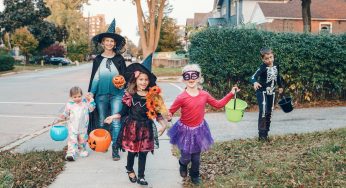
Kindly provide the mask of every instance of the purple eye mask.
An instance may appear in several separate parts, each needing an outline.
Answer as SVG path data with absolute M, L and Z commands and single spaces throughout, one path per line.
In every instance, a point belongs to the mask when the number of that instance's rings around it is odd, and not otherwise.
M 184 72 L 182 76 L 184 77 L 182 78 L 186 81 L 191 79 L 194 80 L 195 80 L 199 78 L 199 75 L 200 73 L 196 71 L 186 71 L 188 72 Z

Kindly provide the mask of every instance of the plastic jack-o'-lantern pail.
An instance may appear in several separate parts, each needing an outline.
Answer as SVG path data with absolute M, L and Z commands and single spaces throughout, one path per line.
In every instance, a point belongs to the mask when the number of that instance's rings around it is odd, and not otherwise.
M 50 137 L 55 141 L 64 141 L 68 136 L 68 131 L 67 127 L 63 124 L 56 124 L 58 125 L 53 125 L 50 129 Z
M 227 103 L 225 107 L 226 111 L 226 116 L 228 121 L 233 122 L 237 122 L 241 121 L 241 120 L 248 105 L 247 104 L 245 101 L 238 99 L 233 99 Z M 236 101 L 236 105 L 235 103 Z
M 89 147 L 93 150 L 97 152 L 104 152 L 108 149 L 111 142 L 111 136 L 109 132 L 107 130 L 103 129 L 96 129 L 91 132 L 90 132 L 88 140 Z

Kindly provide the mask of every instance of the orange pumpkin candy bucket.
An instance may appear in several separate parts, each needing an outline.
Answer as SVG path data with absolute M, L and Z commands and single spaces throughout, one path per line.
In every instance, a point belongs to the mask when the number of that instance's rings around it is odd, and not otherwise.
M 125 78 L 121 75 L 116 75 L 118 76 L 114 76 L 112 80 L 113 83 L 115 87 L 119 89 L 123 87 L 126 83 Z
M 111 141 L 111 136 L 109 132 L 107 130 L 103 129 L 96 129 L 91 132 L 90 132 L 88 140 L 89 147 L 93 150 L 97 152 L 106 152 L 108 149 L 110 145 Z

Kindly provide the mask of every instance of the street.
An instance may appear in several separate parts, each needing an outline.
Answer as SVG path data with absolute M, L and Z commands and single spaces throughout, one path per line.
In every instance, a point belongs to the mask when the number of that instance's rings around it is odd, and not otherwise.
M 91 70 L 91 64 L 82 64 L 84 65 L 73 67 L 63 67 L 58 69 L 46 70 L 0 77 L 0 91 L 1 95 L 0 100 L 0 148 L 1 148 L 19 139 L 23 139 L 28 136 L 41 131 L 43 127 L 53 122 L 57 116 L 62 110 L 69 97 L 69 89 L 74 86 L 80 86 L 86 94 Z M 159 86 L 163 89 L 163 94 L 168 106 L 172 103 L 176 95 L 180 93 L 180 89 L 179 86 L 168 83 L 160 83 Z

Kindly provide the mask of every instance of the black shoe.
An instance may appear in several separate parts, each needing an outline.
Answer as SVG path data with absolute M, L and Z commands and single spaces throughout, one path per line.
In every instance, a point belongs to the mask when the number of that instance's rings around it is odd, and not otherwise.
M 191 182 L 196 185 L 197 185 L 201 184 L 201 180 L 200 177 L 191 177 Z
M 134 183 L 138 180 L 137 179 L 136 175 L 134 171 L 127 171 L 130 182 Z M 134 174 L 135 176 L 134 177 L 130 177 L 130 174 Z
M 148 185 L 148 183 L 144 178 L 144 177 L 137 179 L 137 183 L 141 185 Z
M 180 167 L 179 170 L 181 177 L 185 178 L 186 176 L 187 178 L 187 165 L 182 164 L 179 159 L 179 163 Z
M 259 139 L 258 140 L 262 142 L 269 142 L 269 141 L 268 137 L 259 137 Z

